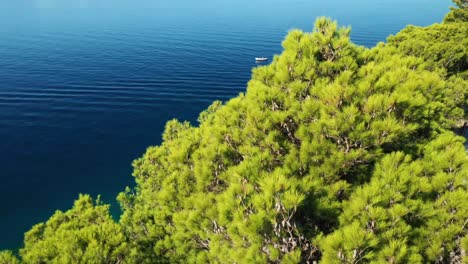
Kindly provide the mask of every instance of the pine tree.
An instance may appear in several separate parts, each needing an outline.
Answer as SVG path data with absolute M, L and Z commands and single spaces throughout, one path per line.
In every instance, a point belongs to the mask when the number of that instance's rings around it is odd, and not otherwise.
M 25 247 L 20 252 L 23 262 L 32 264 L 43 263 L 122 263 L 128 254 L 126 250 L 126 240 L 123 234 L 122 229 L 118 224 L 114 222 L 108 212 L 110 206 L 101 204 L 99 199 L 94 203 L 90 196 L 86 195 L 81 195 L 75 202 L 73 208 L 65 212 L 57 211 L 47 222 L 38 224 L 25 234 Z
M 222 105 L 218 101 L 199 117 L 200 127 L 192 127 L 189 123 L 169 122 L 164 133 L 162 146 L 150 148 L 145 155 L 134 163 L 137 188 L 120 195 L 125 212 L 121 222 L 128 228 L 129 236 L 137 238 L 132 245 L 147 253 L 148 259 L 163 257 L 166 261 L 197 263 L 252 263 L 277 262 L 294 263 L 320 260 L 322 237 L 331 232 L 348 234 L 356 244 L 361 239 L 371 244 L 386 245 L 358 228 L 354 223 L 341 229 L 339 221 L 344 202 L 370 180 L 374 166 L 378 161 L 395 151 L 415 155 L 439 134 L 451 128 L 463 113 L 457 91 L 441 72 L 430 72 L 422 59 L 402 55 L 397 47 L 382 45 L 370 50 L 352 44 L 349 39 L 349 29 L 338 27 L 336 22 L 321 17 L 317 22 L 313 32 L 291 31 L 283 43 L 284 52 L 275 58 L 271 65 L 255 69 L 246 93 Z M 378 248 L 365 258 L 372 260 L 406 246 L 396 237 L 391 248 Z M 410 248 L 411 254 L 397 257 L 404 260 L 423 260 L 422 248 Z M 398 208 L 390 210 L 389 214 L 401 214 Z
M 124 212 L 118 223 L 109 214 L 109 206 L 82 194 L 69 211 L 56 213 L 47 221 L 34 226 L 25 236 L 25 246 L 20 251 L 20 260 L 10 251 L 0 251 L 0 263 L 127 263 L 463 263 L 467 263 L 468 237 L 466 223 L 468 216 L 468 161 L 462 138 L 452 133 L 467 109 L 467 22 L 462 20 L 467 5 L 458 0 L 459 9 L 453 9 L 444 22 L 423 28 L 411 26 L 370 50 L 350 42 L 350 28 L 340 28 L 336 22 L 326 18 L 317 19 L 313 32 L 291 31 L 283 42 L 284 51 L 269 65 L 255 68 L 246 92 L 224 103 L 217 101 L 199 115 L 199 126 L 174 120 L 167 122 L 161 145 L 148 148 L 145 154 L 133 163 L 136 186 L 125 190 L 118 198 Z
M 323 239 L 324 263 L 356 263 L 363 260 L 386 263 L 457 263 L 462 257 L 461 239 L 466 235 L 466 220 L 468 195 L 465 182 L 468 177 L 468 163 L 461 139 L 450 133 L 446 133 L 439 136 L 424 147 L 420 158 L 413 161 L 411 157 L 401 152 L 392 153 L 384 157 L 377 165 L 370 183 L 359 187 L 343 205 L 344 210 L 340 218 L 340 227 Z
M 10 251 L 0 251 L 0 264 L 19 264 L 20 262 L 16 256 Z

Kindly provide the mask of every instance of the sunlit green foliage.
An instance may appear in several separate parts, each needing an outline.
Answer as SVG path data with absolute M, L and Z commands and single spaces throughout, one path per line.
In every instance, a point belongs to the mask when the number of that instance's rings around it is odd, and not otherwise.
M 465 71 L 468 67 L 468 25 L 460 26 L 464 23 L 445 23 L 443 24 L 437 24 L 427 27 L 408 26 L 395 36 L 390 37 L 388 40 L 389 45 L 397 47 L 399 51 L 403 52 L 406 55 L 420 57 L 424 59 L 430 69 L 435 70 L 430 67 L 436 67 L 440 69 L 447 69 L 449 74 L 456 74 Z
M 444 20 L 444 22 L 448 23 L 467 22 L 468 22 L 468 1 L 466 0 L 453 0 L 453 1 L 457 6 L 457 8 L 451 8 L 451 12 L 449 12 L 446 16 Z
M 100 204 L 100 202 L 93 203 L 93 199 L 85 195 L 76 200 L 72 209 L 66 212 L 57 211 L 47 222 L 36 225 L 29 231 L 25 235 L 25 247 L 19 251 L 25 263 L 55 263 L 59 264 L 66 263 L 121 263 L 127 254 L 126 238 L 124 236 L 121 226 L 114 222 L 108 212 L 109 206 Z
M 284 51 L 267 66 L 255 68 L 246 92 L 225 103 L 215 102 L 199 116 L 199 127 L 175 120 L 167 122 L 161 146 L 150 147 L 144 155 L 133 163 L 136 187 L 120 194 L 118 198 L 124 212 L 118 224 L 109 215 L 108 206 L 93 202 L 89 196 L 80 196 L 71 210 L 54 214 L 46 223 L 36 225 L 25 235 L 25 247 L 19 251 L 23 263 L 309 263 L 327 263 L 467 263 L 468 238 L 466 224 L 468 217 L 468 159 L 461 139 L 451 131 L 462 118 L 468 91 L 465 78 L 467 70 L 466 22 L 453 21 L 424 28 L 410 27 L 371 49 L 358 46 L 349 41 L 350 28 L 338 28 L 337 22 L 319 17 L 312 33 L 292 30 L 283 42 Z M 10 252 L 0 252 L 0 264 L 18 261 Z M 460 10 L 466 7 L 460 2 Z
M 388 38 L 388 45 L 397 48 L 397 51 L 407 56 L 414 56 L 423 59 L 427 70 L 440 72 L 442 75 L 447 74 L 452 85 L 452 91 L 459 94 L 458 98 L 465 101 L 465 116 L 468 116 L 468 23 L 468 3 L 464 0 L 458 0 L 454 1 L 459 8 L 453 8 L 445 18 L 444 23 L 436 24 L 426 27 L 408 26 L 396 35 Z
M 340 227 L 332 234 L 325 238 L 323 243 L 324 263 L 355 263 L 361 260 L 374 260 L 384 263 L 426 263 L 438 261 L 442 263 L 458 263 L 462 256 L 461 240 L 466 233 L 465 226 L 468 213 L 466 183 L 468 176 L 468 164 L 461 140 L 448 133 L 439 136 L 423 148 L 420 159 L 414 160 L 400 151 L 386 156 L 377 164 L 370 182 L 356 189 L 348 201 L 343 203 L 343 212 L 340 216 Z
M 17 257 L 13 255 L 14 254 L 10 251 L 0 251 L 0 264 L 18 264 L 20 263 Z
M 443 253 L 433 252 L 425 253 L 416 240 L 423 239 L 408 232 L 394 238 L 377 238 L 356 223 L 345 224 L 341 222 L 349 197 L 354 198 L 361 188 L 375 189 L 373 177 L 374 163 L 388 159 L 387 153 L 405 153 L 423 158 L 425 148 L 454 125 L 462 115 L 463 91 L 446 81 L 443 73 L 427 71 L 427 64 L 421 59 L 404 55 L 395 47 L 381 45 L 369 51 L 349 42 L 349 29 L 338 28 L 336 23 L 326 19 L 318 19 L 313 33 L 292 31 L 283 43 L 284 52 L 268 66 L 255 69 L 246 94 L 242 94 L 223 105 L 217 102 L 201 115 L 199 128 L 173 120 L 167 124 L 162 146 L 150 148 L 145 155 L 134 163 L 137 188 L 119 196 L 125 210 L 122 221 L 137 247 L 148 254 L 149 259 L 163 256 L 168 261 L 198 263 L 251 263 L 278 262 L 293 263 L 318 260 L 343 261 L 330 258 L 328 254 L 338 256 L 333 250 L 350 250 L 353 257 L 356 247 L 336 238 L 349 235 L 353 243 L 370 243 L 368 260 L 392 257 L 398 243 L 412 246 L 410 253 L 394 257 L 406 261 L 431 261 Z M 437 212 L 435 195 L 440 191 L 444 195 L 450 195 L 436 188 L 420 203 L 433 205 L 425 213 Z M 442 235 L 440 246 L 448 252 L 457 247 L 447 243 L 447 239 L 464 234 L 465 230 Z M 467 163 L 461 142 L 455 139 L 454 150 L 463 164 Z M 443 219 L 427 217 L 427 225 L 433 228 L 441 227 Z M 464 198 L 464 186 L 457 186 L 455 198 Z M 468 215 L 460 210 L 461 217 L 453 226 L 463 229 L 459 221 Z M 453 176 L 459 182 L 467 175 L 457 174 Z M 389 214 L 396 214 L 398 209 L 387 208 Z M 344 244 L 329 246 L 329 241 Z M 406 177 L 411 177 L 411 171 L 406 171 Z M 404 179 L 410 184 L 416 180 Z M 414 209 L 408 205 L 406 211 Z

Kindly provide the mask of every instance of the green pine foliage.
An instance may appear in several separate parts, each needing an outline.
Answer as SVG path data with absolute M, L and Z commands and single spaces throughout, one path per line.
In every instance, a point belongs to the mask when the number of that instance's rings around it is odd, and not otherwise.
M 14 255 L 11 251 L 0 251 L 0 264 L 18 264 L 20 263 L 19 259 L 15 256 Z
M 423 237 L 405 233 L 398 237 L 380 241 L 365 229 L 354 223 L 345 226 L 340 220 L 350 198 L 377 175 L 375 164 L 393 153 L 403 153 L 422 159 L 427 145 L 451 128 L 463 114 L 462 107 L 465 86 L 454 86 L 440 71 L 429 72 L 425 60 L 412 56 L 404 56 L 393 46 L 380 45 L 370 51 L 352 44 L 349 39 L 349 29 L 339 28 L 336 23 L 327 19 L 318 19 L 313 33 L 292 31 L 283 43 L 284 52 L 275 58 L 271 65 L 255 69 L 246 94 L 242 94 L 223 105 L 217 102 L 200 115 L 200 127 L 195 127 L 173 120 L 167 124 L 162 146 L 150 148 L 145 155 L 134 163 L 137 188 L 120 196 L 124 209 L 122 223 L 128 228 L 129 236 L 135 237 L 134 246 L 148 253 L 149 259 L 164 257 L 165 261 L 197 263 L 254 263 L 277 262 L 294 263 L 319 260 L 344 261 L 328 258 L 329 251 L 326 236 L 331 233 L 333 243 L 341 243 L 338 238 L 348 235 L 352 243 L 369 243 L 374 249 L 362 259 L 383 259 L 406 245 L 399 240 L 408 240 L 410 253 L 395 257 L 396 261 L 433 261 L 443 253 L 424 253 L 417 241 Z M 447 244 L 447 237 L 464 236 L 465 229 L 461 231 L 447 234 L 440 239 L 445 252 L 452 252 L 456 246 Z M 462 144 L 459 140 L 454 143 L 456 154 L 466 162 Z M 401 211 L 415 209 L 417 205 L 406 208 L 387 209 L 393 214 L 403 216 Z M 426 224 L 440 228 L 443 224 L 429 217 Z M 457 186 L 458 194 L 464 199 L 464 186 Z M 456 173 L 457 182 L 467 175 Z M 421 202 L 431 204 L 438 201 L 431 196 L 431 200 Z M 347 247 L 352 252 L 358 250 L 354 244 Z M 423 228 L 415 223 L 414 232 Z M 359 258 L 363 253 L 349 253 Z M 461 210 L 462 220 L 468 214 Z M 436 208 L 425 209 L 436 213 Z M 409 170 L 406 177 L 412 177 Z
M 123 233 L 122 227 L 113 220 L 108 212 L 109 206 L 101 204 L 98 199 L 95 203 L 88 195 L 81 195 L 75 202 L 73 208 L 65 212 L 58 211 L 45 223 L 38 224 L 25 234 L 24 248 L 20 250 L 20 254 L 24 263 L 55 263 L 59 264 L 66 263 L 122 263 L 123 259 L 128 255 L 127 252 L 126 238 Z
M 445 18 L 443 23 L 424 27 L 408 26 L 396 35 L 388 37 L 388 45 L 397 48 L 397 51 L 407 56 L 414 56 L 424 60 L 426 69 L 441 72 L 442 76 L 446 74 L 452 84 L 452 91 L 461 94 L 457 97 L 465 99 L 465 119 L 468 118 L 468 78 L 468 6 L 467 1 L 463 0 L 454 1 L 458 8 L 452 8 Z
M 444 22 L 448 23 L 467 22 L 468 22 L 468 1 L 466 0 L 453 0 L 457 7 L 456 8 L 452 7 L 450 12 L 445 16 Z
M 370 50 L 350 42 L 350 28 L 340 28 L 336 22 L 326 18 L 317 19 L 313 32 L 291 31 L 283 42 L 284 51 L 267 66 L 255 68 L 246 92 L 225 103 L 215 102 L 199 116 L 199 126 L 173 120 L 167 123 L 161 145 L 148 148 L 145 154 L 133 163 L 136 187 L 127 189 L 118 196 L 123 213 L 118 223 L 109 216 L 109 206 L 81 195 L 71 210 L 54 214 L 47 222 L 36 225 L 25 236 L 25 246 L 19 251 L 20 260 L 10 251 L 0 252 L 0 263 L 147 263 L 467 263 L 468 235 L 466 226 L 468 217 L 468 158 L 463 145 L 464 139 L 451 132 L 463 117 L 467 98 L 467 23 L 454 14 L 466 11 L 466 5 L 461 0 L 442 23 L 424 28 L 409 27 Z
M 468 59 L 467 55 L 468 43 L 468 26 L 463 24 L 468 22 L 460 23 L 448 23 L 436 24 L 426 27 L 409 26 L 396 35 L 388 38 L 389 45 L 397 47 L 399 51 L 403 52 L 405 55 L 412 56 L 421 57 L 427 62 L 429 70 L 435 70 L 435 68 L 444 69 L 451 75 L 463 72 L 468 68 Z
M 463 22 L 435 24 L 431 26 L 425 27 L 408 26 L 395 36 L 388 37 L 388 45 L 397 47 L 399 51 L 406 55 L 419 57 L 424 59 L 427 64 L 428 69 L 432 71 L 436 68 L 446 70 L 451 75 L 465 71 L 468 66 L 468 59 L 467 55 L 468 43 L 468 25 L 468 21 Z
M 348 201 L 343 203 L 343 212 L 340 216 L 340 227 L 334 232 L 323 239 L 324 263 L 356 263 L 360 261 L 375 261 L 379 263 L 459 263 L 463 255 L 461 241 L 466 234 L 466 217 L 468 213 L 466 185 L 468 174 L 468 165 L 462 144 L 463 140 L 450 133 L 446 133 L 439 136 L 424 147 L 419 158 L 415 160 L 401 152 L 395 152 L 386 156 L 377 164 L 370 182 L 357 188 Z

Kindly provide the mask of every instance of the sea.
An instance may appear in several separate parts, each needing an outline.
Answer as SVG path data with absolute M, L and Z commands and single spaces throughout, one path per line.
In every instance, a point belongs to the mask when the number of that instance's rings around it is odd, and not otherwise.
M 281 43 L 288 31 L 296 28 L 311 32 L 316 17 L 326 16 L 337 20 L 340 25 L 352 27 L 351 41 L 370 48 L 410 24 L 424 26 L 441 21 L 451 5 L 449 0 L 172 0 L 0 0 L 0 249 L 16 249 L 22 246 L 23 236 L 34 224 L 45 221 L 57 210 L 68 210 L 80 193 L 90 194 L 110 204 L 113 215 L 118 218 L 120 208 L 114 198 L 128 186 L 134 186 L 131 162 L 143 154 L 148 146 L 160 144 L 162 132 L 167 121 L 175 118 L 197 124 L 197 116 L 215 100 L 226 101 L 244 91 L 251 74 L 251 69 L 260 65 L 255 62 L 255 57 L 263 56 L 271 58 L 282 51 Z

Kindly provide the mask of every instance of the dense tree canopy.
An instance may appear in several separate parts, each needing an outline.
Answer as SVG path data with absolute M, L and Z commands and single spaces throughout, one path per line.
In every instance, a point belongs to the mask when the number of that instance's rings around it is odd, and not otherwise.
M 349 39 L 350 29 L 340 27 L 331 19 L 319 18 L 312 33 L 292 30 L 283 42 L 284 51 L 267 66 L 255 68 L 246 92 L 225 103 L 215 102 L 199 116 L 199 126 L 175 120 L 167 122 L 161 146 L 150 147 L 144 155 L 133 163 L 136 187 L 120 194 L 118 199 L 124 211 L 117 223 L 110 217 L 107 206 L 81 195 L 71 210 L 54 214 L 47 222 L 36 225 L 25 236 L 25 244 L 17 259 L 10 251 L 0 252 L 0 263 L 107 263 L 355 263 L 467 263 L 468 238 L 466 225 L 468 220 L 468 159 L 463 144 L 464 139 L 452 132 L 463 118 L 467 97 L 467 22 L 454 13 L 467 11 L 464 2 L 460 1 L 459 8 L 451 11 L 444 23 L 425 27 L 409 27 L 370 50 L 353 44 Z
M 25 243 L 24 248 L 20 250 L 21 256 L 25 263 L 120 263 L 127 254 L 126 238 L 123 233 L 121 226 L 114 222 L 108 213 L 109 206 L 100 204 L 99 200 L 94 204 L 92 199 L 88 195 L 83 195 L 76 200 L 72 209 L 66 212 L 57 211 L 47 222 L 38 224 L 25 234 Z
M 468 43 L 468 26 L 460 26 L 460 23 L 446 23 L 442 24 L 437 24 L 427 27 L 422 27 L 408 26 L 398 34 L 389 38 L 388 41 L 389 45 L 397 47 L 402 52 L 406 55 L 420 57 L 424 59 L 429 67 L 436 67 L 440 69 L 446 69 L 449 75 L 458 74 L 464 71 L 468 68 L 468 59 L 467 55 Z
M 18 264 L 20 263 L 17 257 L 15 257 L 13 253 L 10 251 L 1 251 L 0 254 L 0 264 Z
M 457 8 L 451 8 L 451 12 L 448 13 L 444 20 L 444 22 L 448 23 L 459 22 L 468 22 L 468 1 L 466 0 L 453 0 L 453 1 L 457 6 Z

